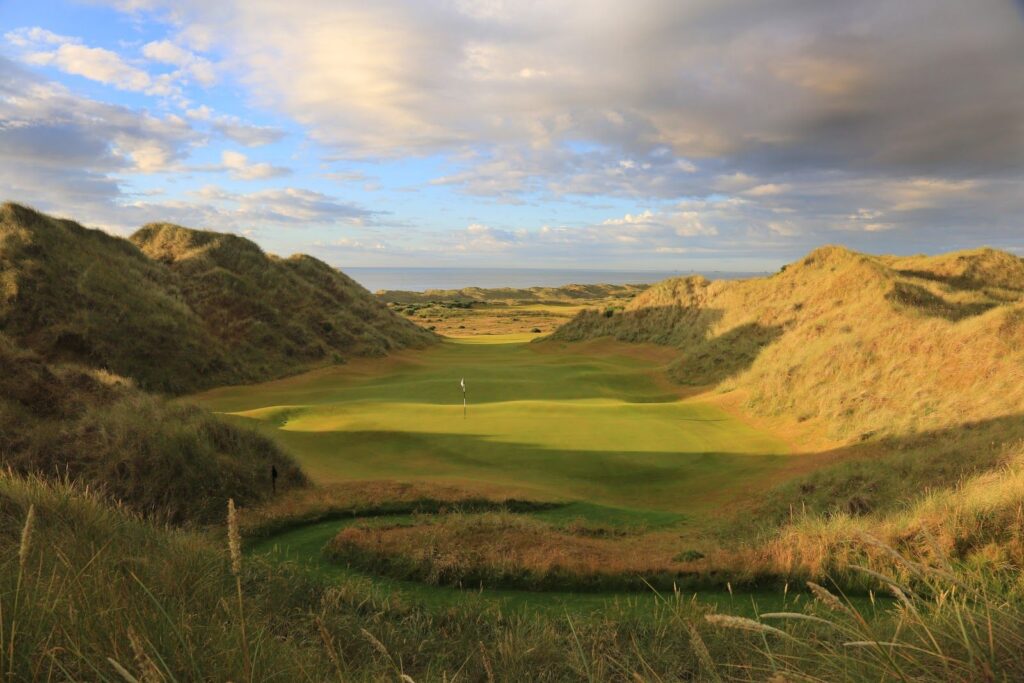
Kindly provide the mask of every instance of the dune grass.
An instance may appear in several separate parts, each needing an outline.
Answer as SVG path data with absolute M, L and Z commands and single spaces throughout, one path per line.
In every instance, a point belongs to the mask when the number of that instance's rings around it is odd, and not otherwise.
M 11 680 L 235 680 L 344 681 L 517 680 L 554 681 L 695 680 L 963 680 L 1017 680 L 1024 673 L 1022 600 L 1012 572 L 951 567 L 947 570 L 921 568 L 914 583 L 880 575 L 876 587 L 899 595 L 895 603 L 856 604 L 816 587 L 816 601 L 785 593 L 772 612 L 755 612 L 746 617 L 716 612 L 678 593 L 662 595 L 643 605 L 607 602 L 600 609 L 565 612 L 511 609 L 463 593 L 461 601 L 440 609 L 389 595 L 357 576 L 331 575 L 329 582 L 289 561 L 268 565 L 255 556 L 241 557 L 236 578 L 226 539 L 154 526 L 71 485 L 0 473 L 0 667 Z
M 163 224 L 148 225 L 126 240 L 11 203 L 0 204 L 0 329 L 22 348 L 34 350 L 50 362 L 73 362 L 130 377 L 144 390 L 178 393 L 226 383 L 267 379 L 357 356 L 383 354 L 395 349 L 430 345 L 435 336 L 395 314 L 362 287 L 322 261 L 299 255 L 284 259 L 266 254 L 254 243 L 242 237 Z
M 35 353 L 19 350 L 0 333 L 0 456 L 4 467 L 23 473 L 36 473 L 51 477 L 70 477 L 157 520 L 182 524 L 219 522 L 225 496 L 250 505 L 270 495 L 270 467 L 278 468 L 280 490 L 303 485 L 307 480 L 293 460 L 270 439 L 243 426 L 229 424 L 197 406 L 171 402 L 138 389 L 131 380 L 113 374 L 76 365 L 47 363 Z
M 820 248 L 768 278 L 711 282 L 700 277 L 669 279 L 642 292 L 620 313 L 606 316 L 596 311 L 584 312 L 552 336 L 567 341 L 609 336 L 626 341 L 659 343 L 679 349 L 669 374 L 681 384 L 717 385 L 718 391 L 745 390 L 745 408 L 760 415 L 784 415 L 824 431 L 833 439 L 850 442 L 888 436 L 902 437 L 1000 417 L 1020 416 L 1024 398 L 1024 261 L 1012 254 L 986 249 L 928 257 L 877 257 L 833 246 Z

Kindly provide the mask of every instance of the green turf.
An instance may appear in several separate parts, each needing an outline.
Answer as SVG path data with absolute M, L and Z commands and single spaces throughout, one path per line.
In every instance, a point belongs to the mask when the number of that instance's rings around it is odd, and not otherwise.
M 477 344 L 449 342 L 398 361 L 383 361 L 374 369 L 341 367 L 260 385 L 227 388 L 201 395 L 199 400 L 214 410 L 230 413 L 271 433 L 296 456 L 314 482 L 378 479 L 441 480 L 494 485 L 541 498 L 582 501 L 577 511 L 582 517 L 644 517 L 656 527 L 664 524 L 658 513 L 685 514 L 712 510 L 730 495 L 740 495 L 789 462 L 783 442 L 755 430 L 712 405 L 679 398 L 662 382 L 655 362 L 625 355 L 580 353 L 576 347 L 513 343 Z M 465 376 L 470 407 L 464 418 L 459 379 Z

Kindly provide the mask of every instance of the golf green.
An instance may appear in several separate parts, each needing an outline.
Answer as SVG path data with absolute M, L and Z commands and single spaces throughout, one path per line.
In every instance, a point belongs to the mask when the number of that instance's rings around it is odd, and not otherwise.
M 632 345 L 527 343 L 520 336 L 445 341 L 433 348 L 339 366 L 259 385 L 221 388 L 193 398 L 216 411 L 232 415 L 271 434 L 296 457 L 313 480 L 321 483 L 377 479 L 447 481 L 507 490 L 511 494 L 548 499 L 585 501 L 598 509 L 616 508 L 638 512 L 702 513 L 751 488 L 790 464 L 783 441 L 757 430 L 699 397 L 685 398 L 663 378 L 664 356 Z M 467 405 L 464 415 L 461 379 L 465 378 Z

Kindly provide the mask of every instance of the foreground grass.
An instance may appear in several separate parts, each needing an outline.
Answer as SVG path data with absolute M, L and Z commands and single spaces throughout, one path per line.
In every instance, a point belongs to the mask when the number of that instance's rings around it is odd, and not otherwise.
M 435 610 L 384 595 L 367 582 L 351 578 L 329 585 L 287 563 L 270 567 L 252 558 L 232 557 L 224 540 L 155 526 L 68 485 L 2 475 L 0 484 L 0 669 L 11 680 L 169 681 L 174 680 L 541 680 L 765 680 L 776 674 L 780 680 L 1017 680 L 1024 672 L 1024 613 L 1014 573 L 969 571 L 960 565 L 932 571 L 913 561 L 915 581 L 880 578 L 877 584 L 899 596 L 895 607 L 859 610 L 818 588 L 819 600 L 801 611 L 763 614 L 754 619 L 712 614 L 676 593 L 664 596 L 645 615 L 617 608 L 571 617 L 499 609 L 479 601 Z

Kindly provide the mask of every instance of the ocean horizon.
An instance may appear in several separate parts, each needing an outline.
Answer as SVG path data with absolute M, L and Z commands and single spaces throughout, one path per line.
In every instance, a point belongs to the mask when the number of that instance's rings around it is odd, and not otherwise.
M 505 268 L 384 267 L 342 267 L 339 269 L 372 292 L 383 290 L 423 291 L 433 289 L 460 289 L 469 287 L 500 288 L 556 287 L 572 284 L 651 284 L 667 278 L 701 274 L 710 279 L 738 279 L 762 275 L 765 273 L 722 271 L 674 270 L 649 271 L 645 270 Z

